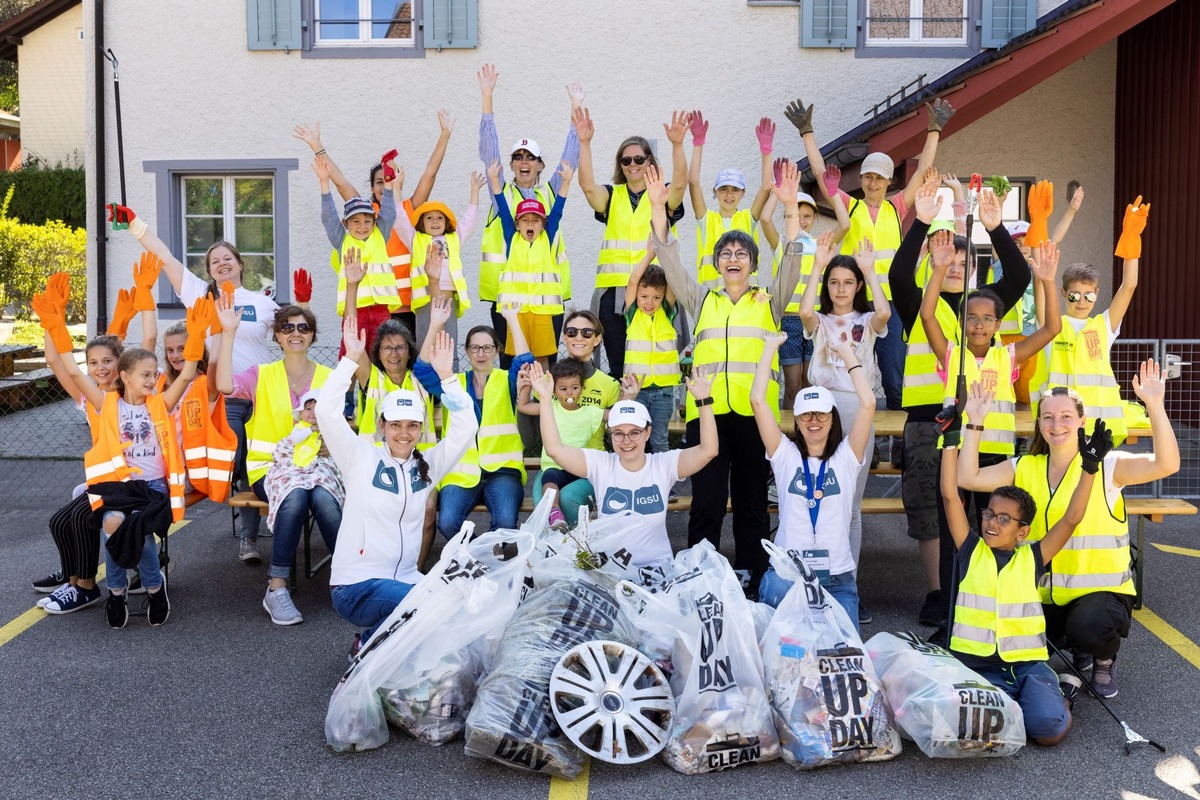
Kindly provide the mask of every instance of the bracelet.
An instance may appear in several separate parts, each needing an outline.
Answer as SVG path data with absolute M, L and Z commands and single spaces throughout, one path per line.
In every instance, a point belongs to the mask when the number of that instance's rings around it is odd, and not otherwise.
M 980 431 L 981 432 L 985 430 L 984 426 L 971 423 L 967 423 L 964 427 L 968 430 Z
M 702 399 L 694 399 L 695 406 L 698 408 L 706 406 L 713 405 L 715 402 L 714 398 L 712 396 Z
M 854 369 L 858 368 L 862 368 L 862 364 L 857 364 L 847 369 L 847 373 L 848 373 Z
M 799 219 L 799 212 L 796 213 L 784 213 L 784 219 Z
M 315 153 L 315 157 L 319 157 L 326 154 L 326 149 L 323 148 Z

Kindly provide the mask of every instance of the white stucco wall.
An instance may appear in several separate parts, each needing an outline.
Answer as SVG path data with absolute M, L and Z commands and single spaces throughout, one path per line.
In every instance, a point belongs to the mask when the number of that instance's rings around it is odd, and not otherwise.
M 21 105 L 21 140 L 24 158 L 36 156 L 52 164 L 83 159 L 85 147 L 83 56 L 85 43 L 78 35 L 83 26 L 83 4 L 73 7 L 25 36 L 18 48 L 18 83 Z

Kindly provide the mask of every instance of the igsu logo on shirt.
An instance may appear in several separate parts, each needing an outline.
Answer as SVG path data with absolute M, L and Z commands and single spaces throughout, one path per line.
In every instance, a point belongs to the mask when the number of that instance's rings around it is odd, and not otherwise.
M 830 467 L 826 472 L 824 484 L 821 488 L 823 499 L 840 493 L 840 485 L 837 478 L 836 471 Z M 803 468 L 797 468 L 788 488 L 788 493 L 807 498 L 805 475 Z
M 244 306 L 235 306 L 235 310 L 241 312 L 240 323 L 252 322 L 257 322 L 257 311 L 255 306 L 251 305 L 246 305 Z
M 657 486 L 650 486 L 631 490 L 613 487 L 607 489 L 601 504 L 601 508 L 605 514 L 617 514 L 627 511 L 631 511 L 643 515 L 650 515 L 665 511 L 665 505 L 661 492 Z

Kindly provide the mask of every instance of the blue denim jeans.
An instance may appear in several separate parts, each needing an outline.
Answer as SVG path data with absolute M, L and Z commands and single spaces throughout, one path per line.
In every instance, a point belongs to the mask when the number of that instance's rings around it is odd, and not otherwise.
M 524 496 L 524 488 L 518 470 L 510 468 L 505 468 L 490 472 L 483 472 L 479 481 L 474 487 L 466 488 L 446 484 L 439 492 L 439 504 L 437 518 L 437 528 L 447 540 L 456 535 L 481 495 L 490 515 L 490 529 L 516 529 L 521 502 Z
M 147 536 L 138 563 L 138 570 L 142 585 L 149 590 L 156 590 L 163 582 L 158 554 L 158 545 L 154 536 Z M 101 550 L 104 555 L 107 573 L 107 584 L 111 593 L 122 594 L 127 587 L 128 581 L 126 568 L 116 563 L 105 544 L 107 536 L 102 529 L 100 534 L 101 538 Z M 161 494 L 168 494 L 168 487 L 165 478 L 146 481 L 150 487 Z M 101 519 L 106 520 L 111 516 L 125 516 L 119 512 L 106 512 Z
M 387 619 L 413 587 L 413 585 L 389 579 L 371 579 L 357 583 L 331 587 L 331 600 L 335 611 L 352 624 L 365 629 L 361 635 L 361 641 L 364 645 L 383 621 Z
M 245 462 L 247 453 L 245 426 L 253 411 L 253 401 L 237 398 L 226 398 L 226 419 L 231 429 L 237 437 L 238 444 L 235 457 L 233 477 L 235 481 L 240 480 L 248 481 Z M 252 509 L 243 509 L 238 512 L 239 524 L 238 536 L 253 541 L 258 537 L 262 517 Z
M 561 488 L 558 497 L 559 505 L 568 524 L 572 527 L 577 525 L 580 505 L 586 505 L 589 509 L 595 505 L 594 487 L 588 480 L 577 480 Z M 542 475 L 540 471 L 534 482 L 533 489 L 533 498 L 535 503 L 540 501 L 543 493 L 542 484 Z
M 820 582 L 822 586 L 845 610 L 857 631 L 859 631 L 858 612 L 858 593 L 854 573 L 848 572 L 822 578 Z M 781 578 L 772 567 L 763 576 L 758 589 L 759 601 L 769 605 L 773 608 L 777 607 L 794 583 Z
M 310 489 L 297 488 L 289 492 L 280 505 L 276 514 L 268 576 L 272 578 L 288 579 L 308 514 L 312 512 L 317 526 L 329 552 L 333 553 L 343 511 L 332 494 L 322 487 Z M 262 499 L 266 499 L 262 480 L 254 485 L 253 490 Z
M 891 308 L 891 316 L 888 320 L 886 337 L 875 339 L 875 353 L 888 410 L 902 410 L 902 385 L 906 345 L 903 339 L 903 324 L 893 302 Z
M 1019 704 L 1023 713 L 1027 739 L 1053 739 L 1062 734 L 1068 724 L 1068 720 L 1064 700 L 1057 676 L 1045 661 L 1019 663 L 975 670 L 985 679 L 1004 691 Z
M 636 399 L 648 409 L 651 421 L 651 432 L 649 441 L 651 453 L 664 453 L 669 449 L 668 432 L 668 425 L 674 410 L 674 386 L 668 387 L 654 387 L 642 389 Z

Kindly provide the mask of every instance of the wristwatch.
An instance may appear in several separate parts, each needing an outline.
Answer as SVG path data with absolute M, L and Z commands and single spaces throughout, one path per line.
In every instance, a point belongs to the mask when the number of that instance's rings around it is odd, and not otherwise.
M 695 405 L 697 408 L 714 404 L 715 400 L 712 396 L 702 399 L 695 399 Z

